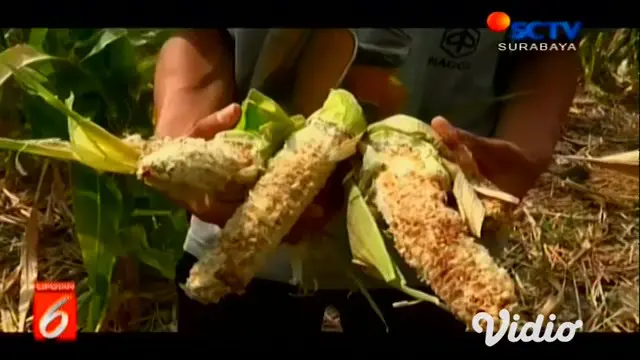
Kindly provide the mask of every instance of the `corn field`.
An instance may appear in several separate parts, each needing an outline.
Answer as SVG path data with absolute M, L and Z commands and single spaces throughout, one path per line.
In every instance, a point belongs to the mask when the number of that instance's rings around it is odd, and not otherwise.
M 180 255 L 188 226 L 187 213 L 168 200 L 165 196 L 128 175 L 100 174 L 82 165 L 44 159 L 14 151 L 0 151 L 0 328 L 0 332 L 31 331 L 30 305 L 34 280 L 77 281 L 79 327 L 84 331 L 171 331 L 175 325 L 174 267 Z M 605 185 L 629 188 L 632 194 L 621 201 L 595 185 L 598 175 L 583 167 L 552 166 L 529 196 L 529 204 L 546 205 L 521 209 L 512 230 L 510 250 L 502 264 L 515 274 L 525 301 L 531 309 L 562 310 L 568 318 L 577 314 L 585 319 L 587 331 L 638 331 L 638 259 L 637 184 Z M 120 137 L 130 133 L 149 137 L 153 132 L 153 76 L 157 53 L 173 29 L 0 29 L 0 138 L 69 140 L 66 114 L 49 105 L 42 97 L 13 78 L 5 63 L 33 68 L 52 93 L 72 106 L 74 111 Z M 557 146 L 558 155 L 592 154 L 638 149 L 638 56 L 640 37 L 638 29 L 619 29 L 607 32 L 591 33 L 581 41 L 579 50 L 584 72 L 572 114 L 567 137 Z M 592 269 L 600 269 L 597 283 L 616 299 L 592 289 Z M 613 236 L 636 241 L 613 246 L 602 240 Z M 573 257 L 591 251 L 588 266 Z M 574 265 L 581 268 L 567 278 L 559 263 L 567 269 Z M 562 195 L 548 195 L 562 183 Z M 577 242 L 568 244 L 566 239 L 575 237 Z M 575 180 L 587 176 L 589 182 Z M 560 204 L 558 198 L 573 205 Z

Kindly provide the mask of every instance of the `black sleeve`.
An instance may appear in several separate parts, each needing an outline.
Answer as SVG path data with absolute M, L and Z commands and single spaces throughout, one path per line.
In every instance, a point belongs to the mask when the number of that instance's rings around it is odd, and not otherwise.
M 358 51 L 355 59 L 354 64 L 380 66 L 380 67 L 399 68 L 406 60 L 409 55 L 412 41 L 411 37 L 401 29 L 395 28 L 359 28 L 353 30 L 356 36 L 358 43 Z

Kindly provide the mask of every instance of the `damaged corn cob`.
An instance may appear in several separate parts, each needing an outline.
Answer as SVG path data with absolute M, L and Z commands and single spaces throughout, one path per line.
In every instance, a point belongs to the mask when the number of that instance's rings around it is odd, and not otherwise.
M 258 181 L 246 200 L 227 222 L 220 233 L 218 245 L 195 264 L 184 288 L 189 296 L 204 303 L 218 302 L 225 295 L 234 293 L 241 294 L 248 283 L 265 262 L 270 253 L 274 250 L 322 188 L 338 163 L 356 152 L 356 145 L 366 129 L 366 123 L 360 106 L 354 96 L 345 90 L 332 90 L 322 108 L 310 116 L 305 127 L 291 136 L 282 150 L 271 160 L 267 171 Z
M 445 149 L 429 126 L 416 119 L 400 115 L 370 126 L 367 133 L 366 148 L 358 186 L 367 199 L 372 212 L 381 217 L 388 233 L 392 236 L 394 247 L 405 262 L 418 273 L 419 279 L 426 283 L 457 317 L 469 324 L 476 313 L 484 311 L 497 318 L 500 310 L 511 308 L 516 302 L 514 283 L 505 270 L 495 263 L 486 248 L 475 241 L 463 215 L 450 206 L 447 197 L 454 184 L 454 176 L 460 176 L 461 171 L 453 171 L 455 165 L 447 162 L 440 155 Z M 457 198 L 459 204 L 465 199 Z

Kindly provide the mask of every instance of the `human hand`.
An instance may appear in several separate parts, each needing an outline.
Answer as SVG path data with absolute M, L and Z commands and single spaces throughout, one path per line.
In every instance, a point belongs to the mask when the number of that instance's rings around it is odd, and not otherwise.
M 439 135 L 446 146 L 452 151 L 453 159 L 465 172 L 481 176 L 489 180 L 501 190 L 522 199 L 526 192 L 533 186 L 540 171 L 540 166 L 514 143 L 500 139 L 486 138 L 455 127 L 443 117 L 435 117 L 431 123 L 432 129 Z
M 166 183 L 159 179 L 146 179 L 150 184 L 203 221 L 223 226 L 243 200 L 236 198 L 225 198 L 223 193 L 241 193 L 241 191 L 231 191 L 236 189 L 229 189 L 230 191 L 218 194 L 210 194 L 204 193 L 200 190 L 180 185 Z M 210 139 L 220 132 L 232 128 L 239 121 L 242 112 L 239 104 L 233 103 L 224 108 L 205 117 L 191 124 L 184 130 L 175 131 L 168 127 L 158 128 L 156 132 L 158 136 L 183 136 Z M 177 122 L 162 122 L 162 124 L 185 126 Z
M 215 194 L 205 194 L 200 190 L 163 182 L 159 179 L 149 179 L 153 186 L 174 201 L 182 206 L 203 221 L 223 226 L 245 199 L 241 198 L 227 198 L 226 194 L 246 193 L 249 189 L 233 189 Z M 329 179 L 326 186 L 316 197 L 313 203 L 305 210 L 285 241 L 292 243 L 299 241 L 303 234 L 311 230 L 318 230 L 324 227 L 343 202 L 341 180 L 346 173 L 337 170 Z M 196 137 L 207 139 L 213 138 L 217 133 L 232 128 L 239 120 L 241 116 L 241 107 L 237 104 L 232 104 L 196 122 L 186 131 L 182 131 L 183 136 Z

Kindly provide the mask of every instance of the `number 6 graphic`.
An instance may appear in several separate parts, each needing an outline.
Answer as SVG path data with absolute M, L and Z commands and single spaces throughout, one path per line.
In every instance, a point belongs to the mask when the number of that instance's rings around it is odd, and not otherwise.
M 38 325 L 39 326 L 39 330 L 43 337 L 48 339 L 52 339 L 56 338 L 62 334 L 68 326 L 69 320 L 69 315 L 65 312 L 59 309 L 66 304 L 70 299 L 69 297 L 63 297 L 51 305 L 45 312 Z M 48 325 L 57 318 L 60 318 L 61 321 L 56 328 L 51 331 L 47 330 Z

